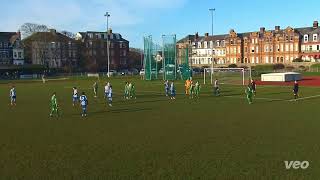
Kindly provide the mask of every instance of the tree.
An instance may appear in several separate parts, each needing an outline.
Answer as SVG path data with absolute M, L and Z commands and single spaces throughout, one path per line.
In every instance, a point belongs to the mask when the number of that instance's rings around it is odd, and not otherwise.
M 48 32 L 49 30 L 49 29 L 46 25 L 42 25 L 33 23 L 24 23 L 19 29 L 19 30 L 22 34 L 22 37 L 25 38 L 26 38 L 32 35 L 33 33 L 38 32 Z

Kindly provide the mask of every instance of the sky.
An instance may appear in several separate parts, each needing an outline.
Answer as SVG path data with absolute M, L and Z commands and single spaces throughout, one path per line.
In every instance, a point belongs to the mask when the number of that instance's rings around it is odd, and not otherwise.
M 211 15 L 208 8 L 215 8 L 214 19 L 214 34 L 226 34 L 232 29 L 238 32 L 258 31 L 261 26 L 267 29 L 274 29 L 274 26 L 278 25 L 282 28 L 290 27 L 302 27 L 311 26 L 314 20 L 320 20 L 320 14 L 318 8 L 320 5 L 320 1 L 316 0 L 249 0 L 159 0 L 1 0 L 1 13 L 0 31 L 17 31 L 22 24 L 28 22 L 33 23 L 44 24 L 52 28 L 74 32 L 87 31 L 105 31 L 107 27 L 104 15 L 107 10 L 110 14 L 109 25 L 115 32 L 121 33 L 124 38 L 130 41 L 130 47 L 143 48 L 143 36 L 152 35 L 155 42 L 161 44 L 161 36 L 167 34 L 176 34 L 178 40 L 189 34 L 193 34 L 198 31 L 201 36 L 207 32 L 211 33 Z

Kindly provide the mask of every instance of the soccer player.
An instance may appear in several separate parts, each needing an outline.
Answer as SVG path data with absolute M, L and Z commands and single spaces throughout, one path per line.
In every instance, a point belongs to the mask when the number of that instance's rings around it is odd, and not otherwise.
M 215 96 L 219 96 L 220 94 L 219 83 L 218 79 L 215 79 L 214 86 L 214 94 Z
M 164 84 L 165 88 L 165 95 L 168 96 L 169 96 L 169 91 L 170 87 L 169 82 L 167 79 Z
M 298 91 L 299 93 L 299 85 L 297 81 L 296 82 L 295 80 L 293 89 L 294 99 L 297 100 L 299 96 Z
M 104 88 L 105 96 L 106 99 L 107 97 L 109 92 L 110 84 L 111 83 L 107 82 Z
M 189 93 L 190 99 L 193 99 L 194 95 L 194 90 L 195 86 L 192 81 L 189 88 Z
M 84 117 L 88 116 L 87 115 L 87 112 L 88 100 L 85 94 L 85 92 L 82 92 L 82 95 L 80 97 L 80 104 L 82 108 L 82 112 L 81 116 Z
M 124 99 L 128 99 L 129 97 L 129 83 L 127 82 L 125 82 L 124 93 Z
M 250 85 L 248 85 L 245 91 L 246 95 L 246 97 L 248 101 L 249 104 L 252 104 L 253 102 L 252 95 L 253 97 L 253 91 Z
M 195 91 L 194 89 L 195 93 L 195 95 L 198 99 L 199 97 L 200 89 L 201 87 L 199 81 L 197 81 L 195 85 Z
M 93 87 L 94 97 L 97 98 L 98 96 L 98 83 L 96 82 L 94 82 Z
M 128 87 L 130 87 L 130 98 L 132 98 L 136 99 L 135 87 L 134 83 L 129 83 L 132 85 Z
M 9 92 L 11 106 L 16 106 L 16 91 L 15 86 L 12 86 L 11 90 L 10 88 L 10 94 Z
M 45 83 L 46 82 L 44 73 L 42 76 L 42 82 Z
M 112 107 L 112 85 L 109 85 L 109 88 L 107 96 L 107 100 L 110 107 Z
M 251 84 L 250 82 L 251 86 L 251 87 L 253 91 L 254 97 L 256 94 L 256 83 L 252 78 L 251 80 Z
M 173 80 L 170 85 L 170 96 L 171 94 L 170 99 L 175 99 L 176 92 Z
M 51 110 L 50 117 L 53 117 L 54 114 L 56 114 L 56 116 L 59 116 L 58 111 L 59 111 L 58 109 L 58 105 L 56 96 L 56 92 L 54 92 L 51 97 Z
M 187 79 L 185 83 L 185 94 L 188 95 L 190 91 L 191 81 L 190 79 Z
M 79 100 L 78 97 L 78 91 L 76 87 L 73 87 L 73 106 L 75 106 Z
M 133 83 L 129 82 L 128 87 L 128 94 L 127 94 L 129 99 L 133 98 L 132 97 L 131 93 L 132 89 L 132 84 Z

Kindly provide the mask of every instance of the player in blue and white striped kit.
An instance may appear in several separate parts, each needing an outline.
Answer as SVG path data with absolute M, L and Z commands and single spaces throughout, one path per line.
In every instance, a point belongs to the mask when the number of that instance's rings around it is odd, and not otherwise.
M 169 96 L 169 92 L 170 88 L 169 82 L 167 79 L 164 84 L 165 88 L 165 95 L 168 96 Z
M 73 87 L 73 93 L 72 97 L 73 101 L 73 106 L 75 106 L 79 100 L 78 93 L 78 91 L 76 87 Z
M 170 85 L 170 95 L 171 95 L 170 99 L 175 99 L 176 94 L 175 85 L 174 87 L 174 82 L 172 81 Z
M 15 106 L 16 104 L 16 91 L 15 86 L 12 86 L 11 90 L 10 88 L 10 96 L 9 94 L 10 98 L 11 106 Z
M 82 115 L 81 113 L 82 117 L 87 116 L 87 112 L 88 100 L 85 94 L 85 92 L 83 92 L 79 99 L 80 99 L 80 104 L 82 108 Z
M 112 107 L 112 92 L 113 94 L 112 90 L 112 86 L 110 83 L 108 92 L 107 96 L 107 100 L 110 107 Z

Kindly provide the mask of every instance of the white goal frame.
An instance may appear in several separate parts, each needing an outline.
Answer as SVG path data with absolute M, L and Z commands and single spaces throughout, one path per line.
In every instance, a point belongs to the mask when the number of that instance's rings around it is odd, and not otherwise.
M 210 74 L 211 78 L 210 76 L 211 81 L 210 79 L 211 84 L 213 84 L 213 78 L 214 70 L 241 70 L 242 74 L 242 85 L 245 85 L 245 68 L 204 68 L 204 84 L 206 84 L 206 74 L 207 70 L 210 70 L 211 73 Z M 250 78 L 251 76 L 251 69 L 249 69 L 250 76 L 249 74 Z

